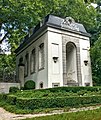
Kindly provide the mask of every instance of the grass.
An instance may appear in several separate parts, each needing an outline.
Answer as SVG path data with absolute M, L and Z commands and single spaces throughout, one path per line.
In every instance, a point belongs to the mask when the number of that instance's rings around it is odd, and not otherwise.
M 29 119 L 30 118 L 24 119 L 22 120 L 101 120 L 101 107 L 100 109 L 88 111 L 84 111 L 71 113 L 66 113 L 58 115 L 46 116 L 42 117 L 44 116 L 40 117 L 37 117 Z

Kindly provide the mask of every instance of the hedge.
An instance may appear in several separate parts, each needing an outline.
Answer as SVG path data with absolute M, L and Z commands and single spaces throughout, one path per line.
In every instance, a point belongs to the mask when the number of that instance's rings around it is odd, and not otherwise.
M 44 89 L 32 90 L 28 90 L 20 91 L 16 93 L 15 92 L 15 96 L 23 98 L 34 98 L 32 97 L 36 98 L 34 97 L 38 98 L 41 97 L 39 98 L 46 97 L 53 97 L 49 95 L 53 95 L 54 97 L 58 97 L 58 93 L 60 98 L 60 92 L 62 96 L 65 96 L 65 94 L 69 94 L 70 95 L 71 93 L 71 96 L 74 92 L 74 94 L 77 93 L 79 95 L 85 94 L 87 92 L 98 92 L 98 90 L 100 94 L 101 90 L 101 87 L 57 87 L 59 88 L 54 88 Z M 54 96 L 55 95 L 57 96 Z
M 58 87 L 54 88 L 42 89 L 33 90 L 36 91 L 47 92 L 45 91 L 54 92 L 72 92 L 77 93 L 79 91 L 83 90 L 92 91 L 90 92 L 95 91 L 95 92 L 101 90 L 101 87 L 97 86 L 98 87 L 88 87 L 90 86 L 86 87 L 81 87 L 83 86 L 80 87 L 76 86 L 78 87 L 74 86 L 76 87 Z
M 25 109 L 29 109 L 34 110 L 32 109 L 47 108 L 66 107 L 76 107 L 83 106 L 87 104 L 101 104 L 101 98 L 100 94 L 99 96 L 74 96 L 76 97 L 71 96 L 55 97 L 50 97 L 52 98 L 48 97 L 42 98 L 43 97 L 37 98 L 22 98 L 22 96 L 20 97 L 17 96 L 17 93 L 13 94 L 15 95 L 9 95 L 11 94 L 6 95 L 4 94 L 0 94 L 0 100 L 4 100 L 8 103 L 14 105 L 15 105 L 19 108 Z M 61 87 L 57 88 L 53 88 L 38 90 L 33 90 L 33 92 L 38 91 L 44 92 L 48 94 L 48 93 L 53 92 L 53 93 L 56 92 L 72 92 L 76 93 L 83 90 L 92 91 L 90 92 L 94 91 L 98 91 L 100 90 L 101 92 L 101 87 Z M 23 93 L 24 95 L 24 90 Z
M 16 103 L 17 107 L 19 107 L 23 109 L 29 109 L 34 110 L 32 109 L 46 108 L 50 108 L 65 107 L 76 107 L 83 106 L 87 104 L 101 104 L 101 96 L 93 96 L 89 97 L 69 97 L 55 98 L 39 99 L 20 99 L 22 98 L 16 99 Z
M 7 94 L 0 94 L 0 101 L 8 99 L 7 98 Z
M 6 102 L 13 105 L 16 105 L 16 101 L 17 97 L 13 95 L 8 95 L 6 99 Z
M 56 88 L 50 88 L 46 90 L 49 90 L 51 92 L 63 91 L 68 92 L 72 92 L 77 93 L 78 91 L 85 90 L 93 92 L 91 91 L 97 91 L 101 90 L 101 87 L 58 87 Z
M 19 89 L 18 87 L 10 87 L 9 90 L 10 93 L 15 93 L 20 90 Z

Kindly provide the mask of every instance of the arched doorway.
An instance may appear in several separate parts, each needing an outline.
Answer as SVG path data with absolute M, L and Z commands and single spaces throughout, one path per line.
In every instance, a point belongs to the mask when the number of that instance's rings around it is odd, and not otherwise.
M 77 60 L 76 47 L 74 43 L 70 42 L 69 41 L 66 45 L 66 66 L 67 80 L 67 85 L 73 86 L 77 85 Z

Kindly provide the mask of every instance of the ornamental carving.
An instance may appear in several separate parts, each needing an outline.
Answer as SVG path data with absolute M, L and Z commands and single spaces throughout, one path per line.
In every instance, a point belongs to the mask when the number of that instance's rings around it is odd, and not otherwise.
M 73 18 L 69 17 L 66 17 L 61 23 L 61 27 L 64 28 L 70 29 L 74 30 L 79 31 L 79 28 L 76 24 Z

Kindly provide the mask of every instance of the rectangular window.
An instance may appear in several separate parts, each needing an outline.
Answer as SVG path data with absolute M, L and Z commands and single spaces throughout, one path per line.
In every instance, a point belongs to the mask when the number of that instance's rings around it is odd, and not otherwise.
M 29 66 L 28 68 L 29 64 L 29 54 L 27 53 L 25 57 L 25 66 L 24 73 L 25 77 L 28 76 L 28 72 Z
M 52 83 L 52 87 L 59 87 L 60 85 L 60 83 Z
M 45 68 L 44 67 L 44 43 L 42 43 L 39 47 L 39 69 Z
M 33 49 L 31 53 L 30 62 L 30 72 L 33 73 L 35 72 L 36 63 L 36 59 L 35 54 L 36 56 L 35 51 L 35 49 Z

